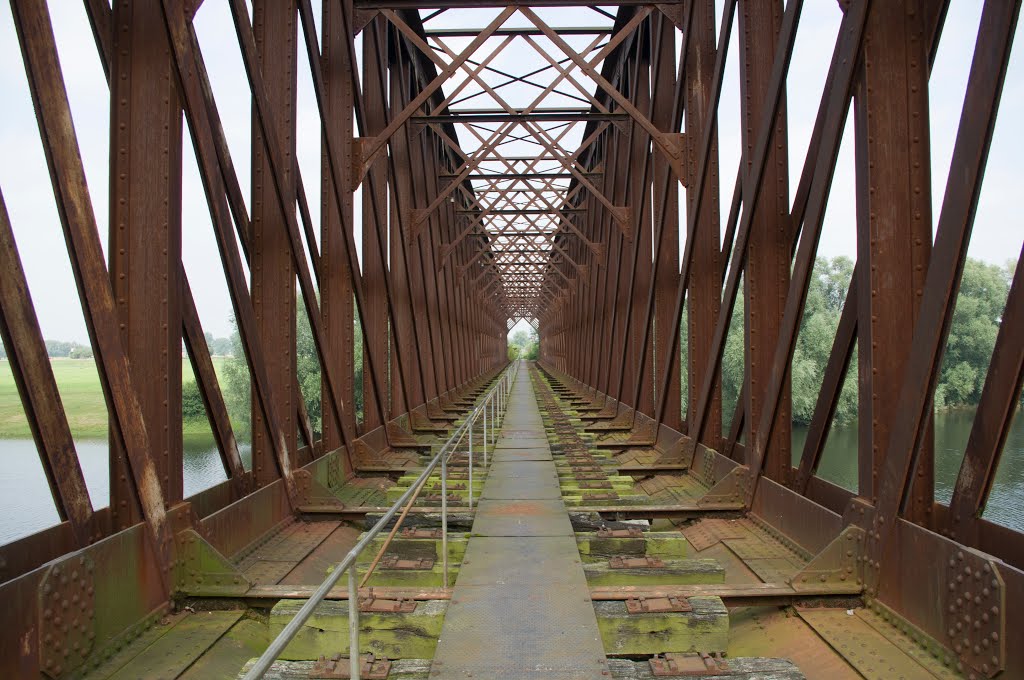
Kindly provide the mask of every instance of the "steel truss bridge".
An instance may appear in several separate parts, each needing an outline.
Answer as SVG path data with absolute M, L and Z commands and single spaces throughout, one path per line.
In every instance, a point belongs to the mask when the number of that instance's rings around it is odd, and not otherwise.
M 584 1 L 238 0 L 83 1 L 109 90 L 109 221 L 96 216 L 51 19 L 63 3 L 9 0 L 33 108 L 47 167 L 68 256 L 109 414 L 109 499 L 89 495 L 5 205 L 0 194 L 0 331 L 61 522 L 0 548 L 0 668 L 4 677 L 239 677 L 271 646 L 269 677 L 332 677 L 353 632 L 377 658 L 350 664 L 365 678 L 387 657 L 393 677 L 595 678 L 729 672 L 738 677 L 1024 677 L 1024 534 L 981 518 L 1020 397 L 1024 362 L 1024 268 L 1016 268 L 952 500 L 936 501 L 933 401 L 974 223 L 1021 1 L 984 0 L 947 180 L 940 201 L 932 201 L 929 94 L 946 84 L 930 79 L 949 0 L 841 0 L 823 88 L 795 89 L 792 58 L 806 4 L 800 0 L 693 0 L 594 6 Z M 790 372 L 845 129 L 855 141 L 856 261 L 802 451 L 792 451 Z M 182 165 L 196 164 L 251 386 L 251 464 L 244 459 L 198 314 L 205 287 L 191 285 L 183 260 Z M 181 343 L 185 343 L 227 481 L 184 497 Z M 855 492 L 817 475 L 844 380 L 859 386 Z M 251 141 L 243 165 L 204 58 L 231 50 L 251 104 Z M 320 374 L 320 427 L 299 385 L 296 323 L 307 316 Z M 722 362 L 729 333 L 742 333 L 745 373 L 740 398 L 723 413 Z M 792 148 L 787 109 L 797 91 L 818 105 L 806 150 Z M 509 362 L 506 335 L 522 319 L 540 333 L 537 362 Z M 722 113 L 739 118 L 742 157 L 734 168 L 719 151 Z M 231 17 L 216 45 L 198 38 L 195 22 L 216 9 Z M 429 616 L 412 638 L 387 639 L 387 616 Z M 296 138 L 315 124 L 321 153 L 313 168 L 300 163 Z M 326 579 L 320 606 L 317 633 L 296 613 Z M 725 111 L 728 69 L 739 75 L 738 111 Z M 270 645 L 287 623 L 302 629 L 285 650 Z M 654 621 L 662 627 L 637 639 L 627 631 Z M 311 83 L 312 97 L 300 106 L 299 81 Z M 742 328 L 729 328 L 742 296 Z

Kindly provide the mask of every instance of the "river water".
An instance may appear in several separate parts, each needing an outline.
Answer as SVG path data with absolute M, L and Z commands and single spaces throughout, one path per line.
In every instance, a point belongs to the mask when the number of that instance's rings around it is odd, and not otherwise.
M 56 524 L 58 518 L 33 440 L 0 439 L 0 455 L 5 463 L 0 468 L 0 545 Z M 1024 419 L 1018 414 L 1008 437 L 985 517 L 1024 532 Z M 959 468 L 973 419 L 972 411 L 950 411 L 936 415 L 936 460 L 935 479 L 937 500 L 948 503 Z M 184 468 L 185 497 L 225 480 L 225 474 L 212 437 L 188 437 L 185 443 Z M 856 488 L 857 429 L 855 425 L 832 429 L 819 471 L 822 477 L 847 488 Z M 108 450 L 106 441 L 77 441 L 77 449 L 85 478 L 94 506 L 101 507 L 108 503 Z M 794 457 L 798 460 L 806 434 L 805 428 L 793 428 Z M 249 469 L 251 453 L 248 445 L 241 445 L 244 466 Z

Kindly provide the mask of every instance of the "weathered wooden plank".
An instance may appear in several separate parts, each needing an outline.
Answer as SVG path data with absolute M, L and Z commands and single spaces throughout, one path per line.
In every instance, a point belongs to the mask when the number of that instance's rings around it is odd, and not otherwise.
M 413 613 L 359 613 L 360 653 L 370 652 L 388 658 L 432 658 L 441 632 L 441 628 L 448 605 L 447 601 L 419 602 Z M 288 660 L 314 660 L 321 655 L 348 654 L 348 601 L 330 601 L 320 605 L 284 651 L 281 658 Z M 271 610 L 269 624 L 271 638 L 275 637 L 303 606 L 304 602 L 288 600 L 281 602 Z
M 628 614 L 625 602 L 594 602 L 603 643 L 607 654 L 628 655 L 694 651 L 715 652 L 724 652 L 728 647 L 729 614 L 722 600 L 716 597 L 693 597 L 688 599 L 693 611 L 687 612 Z

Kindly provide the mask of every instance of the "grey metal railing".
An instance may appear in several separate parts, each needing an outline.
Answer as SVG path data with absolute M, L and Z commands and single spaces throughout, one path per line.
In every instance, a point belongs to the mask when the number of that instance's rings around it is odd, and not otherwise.
M 487 467 L 487 444 L 496 442 L 498 429 L 508 402 L 508 396 L 519 369 L 519 361 L 513 361 L 471 411 L 467 415 L 465 420 L 442 445 L 438 452 L 413 483 L 360 539 L 322 583 L 294 617 L 272 642 L 245 676 L 243 680 L 255 680 L 262 677 L 344 574 L 348 576 L 349 647 L 350 675 L 353 680 L 359 680 L 361 671 L 359 653 L 359 606 L 355 564 L 358 557 L 391 520 L 404 504 L 408 504 L 405 511 L 380 550 L 384 551 L 426 481 L 437 467 L 441 466 L 441 497 L 443 576 L 444 588 L 448 587 L 447 475 L 448 461 L 457 450 L 464 437 L 468 438 L 469 487 L 468 494 L 470 509 L 473 502 L 473 458 L 472 435 L 475 423 L 482 419 L 484 466 Z M 490 409 L 490 426 L 488 429 L 488 409 Z

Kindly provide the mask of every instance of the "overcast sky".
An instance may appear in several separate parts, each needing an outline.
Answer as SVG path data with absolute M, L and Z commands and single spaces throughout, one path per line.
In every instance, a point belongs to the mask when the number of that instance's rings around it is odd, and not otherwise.
M 0 112 L 0 182 L 44 334 L 47 338 L 85 341 L 87 337 L 61 231 L 8 4 L 0 2 L 0 90 L 5 97 Z M 1024 67 L 1019 44 L 1011 60 L 970 252 L 973 257 L 1001 264 L 1020 255 L 1024 224 L 1019 205 L 1024 175 L 1019 160 L 1024 154 L 1021 131 L 1013 129 L 1024 117 Z M 108 219 L 108 91 L 81 2 L 60 2 L 52 17 L 96 215 L 105 242 Z M 981 0 L 953 0 L 940 47 L 931 87 L 933 194 L 937 219 L 981 9 Z M 807 1 L 790 73 L 788 94 L 791 189 L 794 193 L 841 16 L 835 0 Z M 227 6 L 222 0 L 206 0 L 197 18 L 196 27 L 241 183 L 248 187 L 251 105 Z M 231 309 L 194 157 L 186 134 L 183 178 L 185 263 L 205 329 L 220 337 L 230 332 Z M 828 256 L 856 254 L 852 124 L 848 125 L 834 183 L 819 253 Z M 299 69 L 298 155 L 314 218 L 318 222 L 320 132 L 306 66 Z M 719 129 L 723 191 L 731 192 L 740 154 L 737 61 L 734 38 L 723 96 Z M 519 73 L 542 61 L 518 40 L 495 63 Z M 544 16 L 554 25 L 606 23 L 597 14 L 582 20 L 579 12 L 549 11 Z M 433 21 L 431 27 L 457 26 L 467 14 L 452 10 Z M 473 13 L 473 25 L 483 25 L 497 10 Z M 532 94 L 509 89 L 510 102 L 528 101 Z M 451 40 L 449 45 L 457 51 L 466 41 Z M 515 17 L 514 24 L 524 25 L 523 17 Z M 581 39 L 573 40 L 573 47 L 582 47 Z

